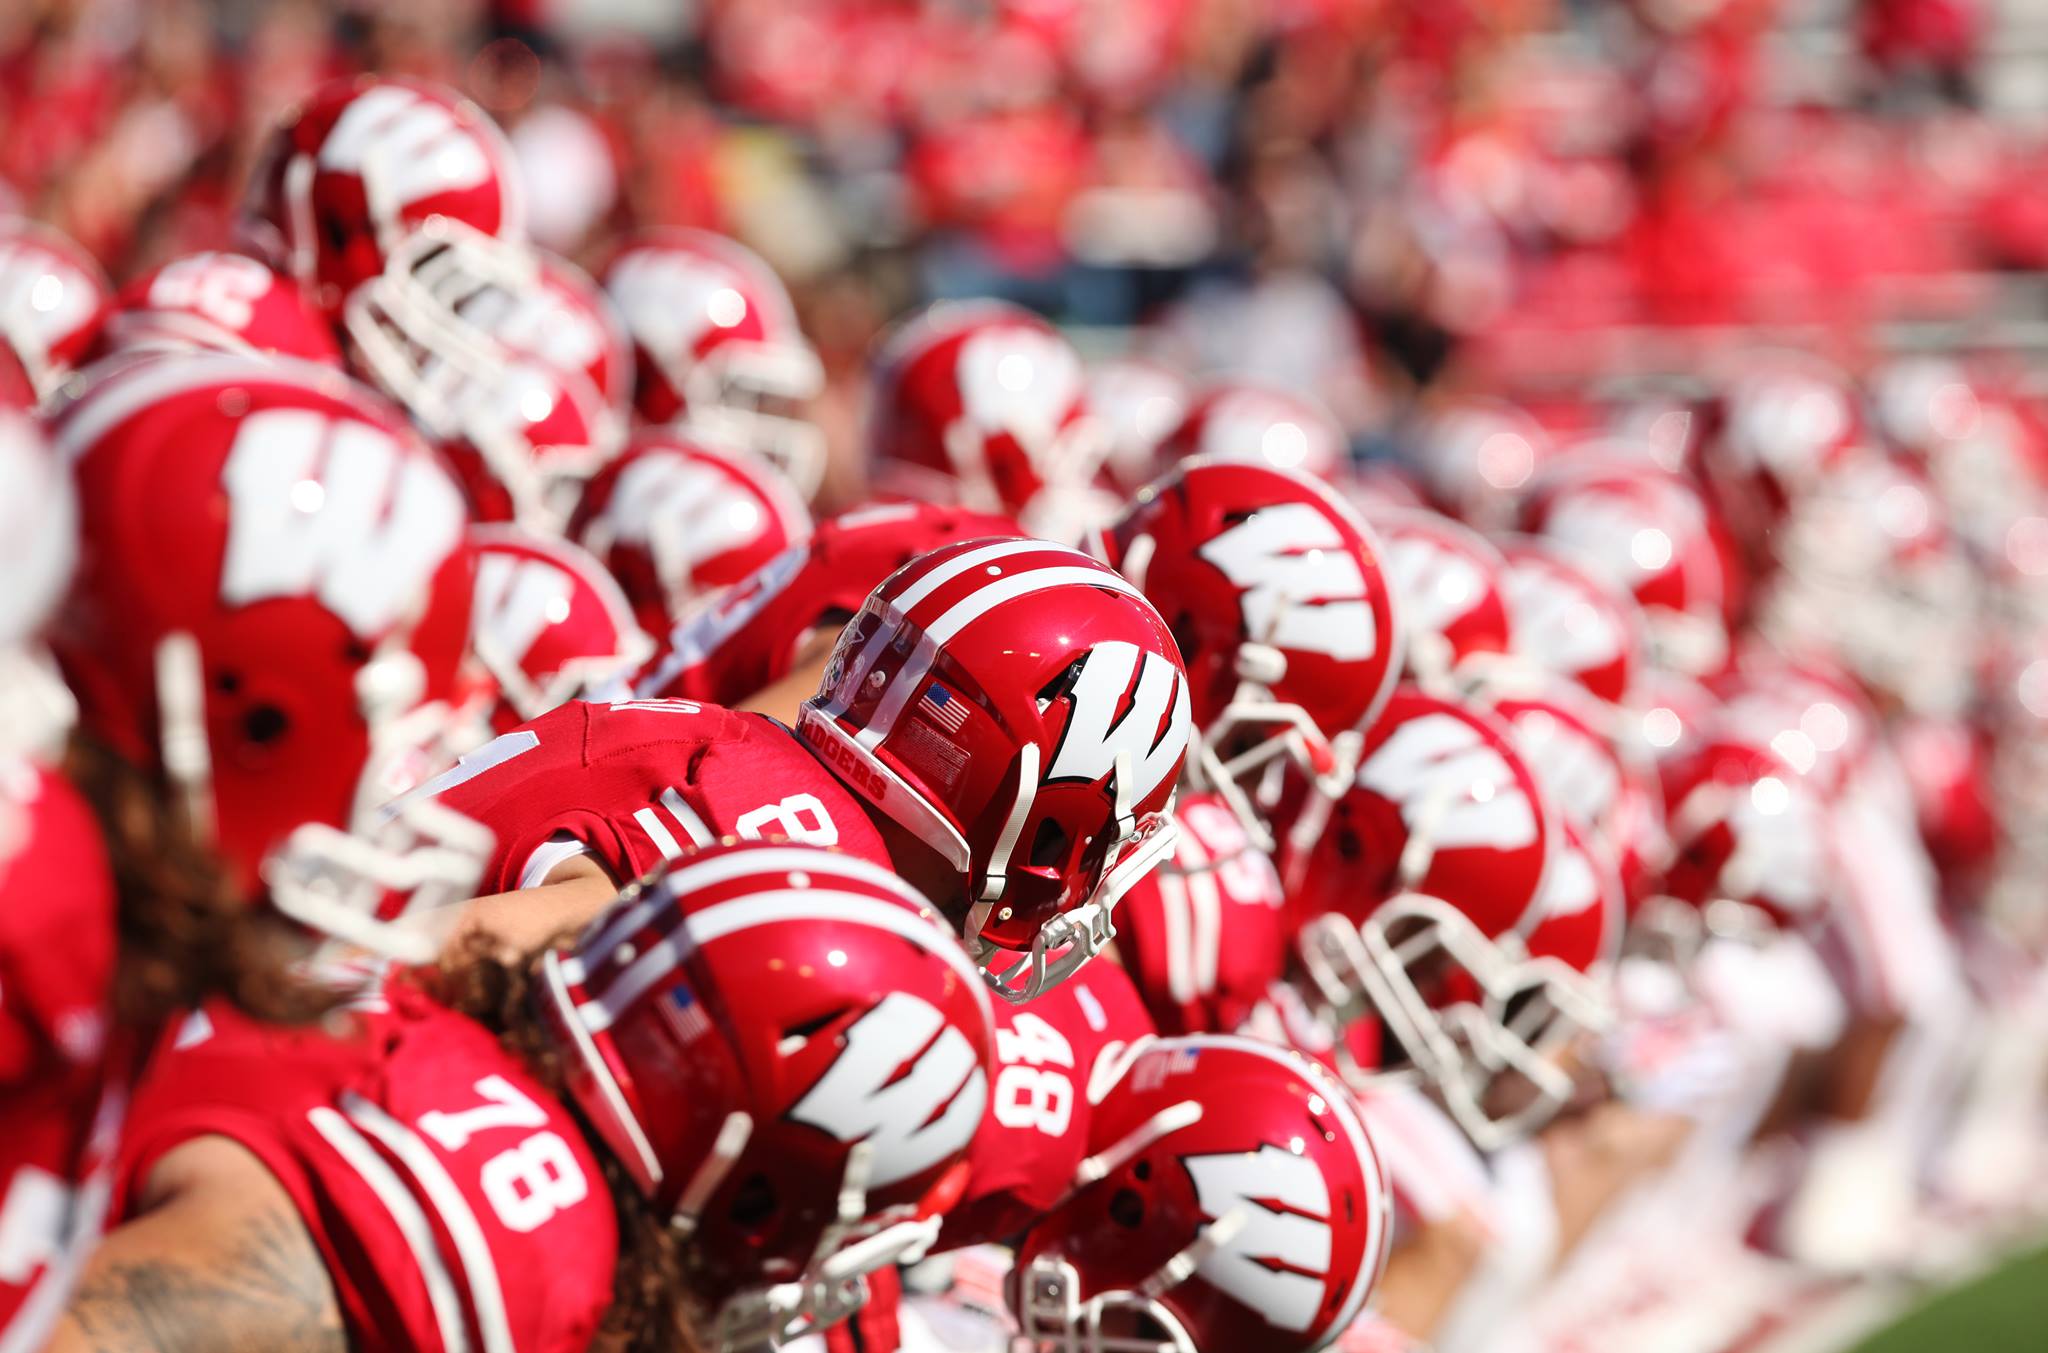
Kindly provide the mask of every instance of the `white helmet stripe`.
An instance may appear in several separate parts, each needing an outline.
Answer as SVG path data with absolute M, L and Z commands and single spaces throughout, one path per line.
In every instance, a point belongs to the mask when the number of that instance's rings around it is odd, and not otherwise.
M 794 920 L 864 925 L 908 939 L 944 960 L 977 995 L 985 1011 L 987 998 L 980 979 L 955 939 L 918 914 L 864 895 L 817 888 L 772 890 L 714 905 L 690 917 L 677 930 L 643 952 L 636 960 L 576 1008 L 583 1025 L 593 1034 L 606 1031 L 625 1010 L 676 967 L 686 951 L 749 928 Z
M 902 898 L 906 904 L 922 908 L 926 903 L 899 878 L 861 859 L 812 847 L 794 847 L 737 849 L 705 857 L 692 857 L 673 867 L 634 905 L 605 921 L 592 939 L 580 940 L 568 961 L 571 981 L 581 982 L 590 963 L 601 963 L 611 952 L 672 904 L 671 898 L 748 875 L 802 872 L 815 879 L 839 877 L 878 886 Z
M 995 580 L 959 601 L 926 628 L 916 650 L 900 670 L 870 723 L 858 735 L 862 745 L 871 749 L 887 736 L 936 659 L 938 648 L 996 608 L 1022 597 L 1068 585 L 1088 586 L 1119 592 L 1148 606 L 1140 592 L 1120 576 L 1091 561 L 1083 565 L 1059 565 L 1035 568 Z M 1085 561 L 1078 552 L 1058 549 L 1058 554 Z
M 865 645 L 841 689 L 855 691 L 878 661 L 911 610 L 939 588 L 977 567 L 1020 554 L 1043 551 L 1064 552 L 1061 548 L 1038 540 L 1007 540 L 969 551 L 936 567 L 908 587 L 888 604 L 885 614 L 885 622 Z M 836 719 L 845 713 L 845 706 L 835 699 L 828 706 L 827 713 Z

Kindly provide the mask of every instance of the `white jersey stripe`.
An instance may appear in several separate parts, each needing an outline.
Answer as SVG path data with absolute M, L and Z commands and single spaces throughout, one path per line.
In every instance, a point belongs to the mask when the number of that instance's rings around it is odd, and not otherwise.
M 312 1126 L 363 1180 L 391 1215 L 423 1279 L 445 1353 L 467 1353 L 469 1344 L 466 1321 L 450 1274 L 446 1266 L 425 1213 L 385 1160 L 337 1110 L 319 1105 L 307 1113 Z
M 379 1107 L 357 1094 L 345 1095 L 342 1106 L 348 1117 L 400 1160 L 421 1185 L 453 1241 L 465 1275 L 484 1353 L 516 1353 L 493 1254 L 472 1209 L 432 1150 L 410 1130 Z
M 675 788 L 667 787 L 659 797 L 659 801 L 691 837 L 694 844 L 700 848 L 714 843 L 717 839 L 717 834 L 711 831 L 699 814 L 686 802 Z
M 661 821 L 654 809 L 645 808 L 634 811 L 633 818 L 662 853 L 665 859 L 672 861 L 681 857 L 684 853 L 680 844 Z

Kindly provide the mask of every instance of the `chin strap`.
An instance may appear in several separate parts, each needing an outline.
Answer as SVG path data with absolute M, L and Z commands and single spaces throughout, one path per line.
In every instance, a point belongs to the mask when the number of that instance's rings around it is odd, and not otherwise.
M 213 810 L 211 750 L 206 727 L 203 663 L 198 643 L 190 632 L 178 631 L 164 635 L 154 653 L 160 752 L 167 776 L 178 792 L 193 832 L 203 843 L 215 840 L 216 823 Z
M 1184 1282 L 1213 1254 L 1230 1244 L 1248 1221 L 1247 1209 L 1238 1207 L 1201 1229 L 1195 1239 L 1132 1289 L 1103 1292 L 1083 1302 L 1078 1271 L 1064 1260 L 1044 1258 L 1033 1261 L 1023 1273 L 1018 1314 L 1022 1332 L 1012 1344 L 1017 1353 L 1201 1353 L 1185 1325 L 1159 1298 Z M 1158 1327 L 1159 1336 L 1105 1332 L 1108 1316 L 1126 1314 L 1135 1330 L 1142 1320 Z
M 878 1223 L 867 1218 L 867 1189 L 872 1170 L 873 1145 L 865 1139 L 851 1147 L 838 1196 L 836 1219 L 824 1231 L 802 1276 L 792 1281 L 741 1292 L 727 1301 L 714 1321 L 710 1344 L 717 1353 L 765 1353 L 807 1333 L 828 1328 L 854 1315 L 868 1301 L 866 1275 L 892 1265 L 920 1262 L 937 1239 L 943 1216 Z
M 700 1222 L 703 1209 L 739 1159 L 752 1135 L 753 1121 L 749 1114 L 737 1110 L 729 1114 L 720 1130 L 712 1151 L 699 1166 L 679 1196 L 670 1224 L 677 1236 L 685 1239 L 694 1234 Z
M 1110 848 L 1122 852 L 1105 872 L 1088 902 L 1051 918 L 1040 927 L 1023 962 L 996 969 L 993 964 L 1015 956 L 1016 951 L 999 948 L 980 937 L 980 922 L 991 904 L 982 903 L 969 915 L 970 952 L 988 988 L 1012 1004 L 1024 1004 L 1069 978 L 1116 937 L 1112 916 L 1115 905 L 1134 885 L 1171 855 L 1179 831 L 1169 812 L 1147 814 Z

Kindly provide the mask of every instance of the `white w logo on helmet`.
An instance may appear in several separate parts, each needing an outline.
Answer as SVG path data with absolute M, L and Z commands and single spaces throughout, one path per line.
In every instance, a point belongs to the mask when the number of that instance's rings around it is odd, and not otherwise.
M 1262 509 L 1204 544 L 1198 553 L 1243 590 L 1240 601 L 1247 638 L 1282 649 L 1324 654 L 1336 660 L 1366 660 L 1375 656 L 1377 635 L 1359 562 L 1336 525 L 1326 513 L 1307 503 L 1281 503 Z
M 466 511 L 455 485 L 425 456 L 406 454 L 387 432 L 369 424 L 307 409 L 275 408 L 252 413 L 240 423 L 223 471 L 223 485 L 231 500 L 221 587 L 223 601 L 238 606 L 276 597 L 313 595 L 359 638 L 376 639 L 417 605 L 431 577 L 460 541 Z
M 1584 848 L 1575 841 L 1560 839 L 1548 863 L 1537 900 L 1536 915 L 1539 920 L 1559 919 L 1580 914 L 1599 906 L 1603 900 L 1603 889 Z
M 567 572 L 543 560 L 519 558 L 498 552 L 483 552 L 478 561 L 475 594 L 475 629 L 478 643 L 485 644 L 511 662 L 520 663 L 547 627 L 568 615 L 574 584 Z
M 403 85 L 384 84 L 367 89 L 344 108 L 319 150 L 318 161 L 322 168 L 362 175 L 372 217 L 383 227 L 396 220 L 407 206 L 444 193 L 483 186 L 493 177 L 490 158 L 476 130 L 460 122 L 451 108 Z
M 755 540 L 765 528 L 767 514 L 758 501 L 739 486 L 734 477 L 705 462 L 674 455 L 650 454 L 625 466 L 599 520 L 586 530 L 593 538 L 648 547 L 653 553 L 662 584 L 673 591 L 689 589 L 698 566 L 720 554 Z
M 637 339 L 665 365 L 687 361 L 698 343 L 715 328 L 732 328 L 746 318 L 750 303 L 740 274 L 702 257 L 656 249 L 638 249 L 621 257 L 607 287 Z
M 961 344 L 957 370 L 964 415 L 971 425 L 982 430 L 1010 432 L 1030 451 L 1048 446 L 1058 433 L 1060 421 L 1081 395 L 1083 374 L 1074 350 L 1058 337 L 1026 328 L 993 327 L 972 334 Z
M 903 992 L 892 992 L 847 1031 L 846 1046 L 832 1066 L 790 1112 L 791 1120 L 816 1126 L 844 1143 L 867 1141 L 873 1150 L 869 1187 L 882 1188 L 935 1167 L 947 1157 L 965 1150 L 982 1119 L 988 1096 L 987 1077 L 969 1040 L 926 1001 Z
M 1323 1300 L 1332 1254 L 1329 1187 L 1317 1162 L 1267 1142 L 1256 1152 L 1183 1157 L 1203 1213 L 1216 1223 L 1234 1214 L 1240 1219 L 1229 1240 L 1202 1259 L 1197 1271 L 1205 1280 L 1281 1328 L 1304 1332 L 1311 1327 Z
M 1503 591 L 1509 610 L 1517 648 L 1549 666 L 1565 671 L 1584 671 L 1605 665 L 1622 656 L 1622 637 L 1612 625 L 1604 623 L 1582 595 L 1553 576 L 1547 568 L 1517 564 L 1503 576 Z
M 1062 733 L 1059 749 L 1043 779 L 1098 781 L 1118 768 L 1119 758 L 1127 756 L 1131 783 L 1117 785 L 1120 798 L 1133 802 L 1148 797 L 1175 768 L 1187 744 L 1191 722 L 1188 692 L 1174 662 L 1156 653 L 1143 652 L 1130 642 L 1110 641 L 1091 650 L 1072 689 L 1073 710 Z
M 1412 632 L 1440 633 L 1469 610 L 1481 596 L 1484 580 L 1479 566 L 1465 555 L 1424 536 L 1409 534 L 1388 539 L 1391 566 L 1404 607 L 1403 618 L 1413 626 Z
M 1515 732 L 1518 748 L 1556 805 L 1569 805 L 1579 821 L 1599 823 L 1613 807 L 1622 789 L 1621 775 L 1612 756 L 1585 732 L 1539 710 L 1516 717 Z
M 1398 805 L 1409 832 L 1427 836 L 1437 849 L 1479 846 L 1513 850 L 1536 841 L 1539 827 L 1536 811 L 1503 754 L 1487 742 L 1479 729 L 1452 715 L 1432 712 L 1403 722 L 1359 769 L 1356 782 Z

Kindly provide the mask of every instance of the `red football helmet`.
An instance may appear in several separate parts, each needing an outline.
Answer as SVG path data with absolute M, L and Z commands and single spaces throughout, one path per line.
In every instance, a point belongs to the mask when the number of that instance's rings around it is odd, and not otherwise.
M 1594 701 L 1579 688 L 1550 677 L 1491 700 L 1491 709 L 1511 726 L 1517 744 L 1568 825 L 1579 827 L 1602 851 L 1614 858 L 1617 870 L 1635 897 L 1638 886 L 1661 871 L 1669 851 L 1663 825 L 1663 806 L 1656 769 L 1641 740 L 1627 735 L 1626 716 Z
M 1819 479 L 1842 460 L 1864 453 L 1865 433 L 1849 375 L 1817 355 L 1782 349 L 1744 354 L 1725 376 L 1720 396 L 1710 413 L 1715 427 L 1703 449 L 1701 467 L 1726 518 L 1754 553 L 1768 551 L 1768 534 Z
M 1108 449 L 1101 423 L 1086 410 L 1083 365 L 1069 342 L 1044 320 L 1006 302 L 938 302 L 898 325 L 877 357 L 867 446 L 879 481 L 902 496 L 1015 515 L 1028 529 L 1078 539 L 1072 516 L 1089 512 L 1090 482 Z
M 1141 492 L 1133 506 L 1097 538 L 1100 554 L 1139 585 L 1164 614 L 1188 668 L 1194 725 L 1200 734 L 1190 754 L 1191 783 L 1224 797 L 1254 840 L 1271 849 L 1272 835 L 1249 790 L 1277 758 L 1288 758 L 1316 781 L 1333 789 L 1348 781 L 1361 736 L 1392 692 L 1401 668 L 1402 630 L 1382 548 L 1365 523 L 1328 489 L 1299 471 L 1198 457 Z
M 1333 798 L 1289 792 L 1287 803 L 1299 805 L 1279 859 L 1291 904 L 1304 919 L 1334 912 L 1361 922 L 1384 900 L 1401 891 L 1426 892 L 1464 911 L 1488 939 L 1527 927 L 1555 835 L 1550 801 L 1516 743 L 1512 729 L 1492 713 L 1476 705 L 1401 686 L 1369 730 L 1351 782 Z
M 1524 525 L 1563 548 L 1600 578 L 1633 594 L 1642 607 L 1651 642 L 1662 663 L 1694 675 L 1718 671 L 1729 655 L 1729 621 L 1736 603 L 1737 572 L 1728 540 L 1699 490 L 1681 474 L 1657 468 L 1652 457 L 1626 443 L 1596 442 L 1584 445 L 1543 473 L 1523 511 Z
M 587 420 L 607 425 L 613 438 L 622 435 L 631 396 L 631 351 L 622 323 L 606 295 L 573 263 L 542 250 L 501 250 L 478 256 L 448 243 L 461 238 L 430 222 L 394 251 L 383 272 L 362 287 L 345 308 L 350 331 L 387 383 L 410 405 L 413 386 L 435 380 L 437 364 L 452 364 L 481 379 L 509 353 L 542 362 L 570 378 Z
M 635 685 L 640 698 L 688 698 L 731 707 L 789 674 L 799 653 L 821 632 L 837 633 L 887 577 L 919 556 L 959 541 L 1021 534 L 1008 518 L 916 502 L 859 507 L 821 522 L 809 540 L 792 546 L 697 608 L 669 634 L 667 649 Z
M 356 359 L 373 381 L 408 410 L 451 459 L 481 520 L 516 520 L 534 529 L 558 533 L 587 478 L 616 453 L 626 434 L 623 409 L 599 381 L 616 373 L 620 361 L 603 312 L 583 307 L 566 264 L 554 263 L 552 277 L 543 256 L 528 250 L 475 251 L 460 230 L 435 219 L 394 248 L 383 272 L 356 288 L 344 305 L 344 323 Z
M 1818 784 L 1771 748 L 1727 729 L 1715 729 L 1694 749 L 1664 767 L 1663 786 L 1673 853 L 1663 880 L 1664 894 L 1705 910 L 1729 902 L 1774 924 L 1800 924 L 1814 919 L 1829 900 L 1836 883 L 1828 820 L 1831 809 Z
M 1009 1294 L 1021 1331 L 1015 1347 L 1022 1353 L 1305 1353 L 1327 1346 L 1357 1319 L 1382 1273 L 1392 1241 L 1392 1202 L 1387 1178 L 1350 1093 L 1318 1065 L 1298 1053 L 1245 1038 L 1198 1034 L 1146 1044 L 1093 1111 L 1086 1157 L 1067 1201 L 1025 1235 Z
M 48 396 L 71 370 L 79 366 L 92 346 L 112 299 L 112 289 L 98 263 L 82 248 L 54 228 L 19 217 L 0 217 L 0 343 L 12 350 L 40 396 Z
M 433 225 L 442 245 L 487 275 L 524 249 L 523 197 L 510 148 L 496 125 L 475 104 L 444 88 L 418 80 L 361 76 L 326 83 L 274 130 L 251 180 L 244 225 L 252 244 L 277 267 L 295 278 L 314 305 L 334 316 L 359 285 L 384 272 L 391 258 L 424 226 Z
M 1544 542 L 1523 536 L 1499 542 L 1506 569 L 1502 579 L 1516 655 L 1538 668 L 1568 678 L 1600 700 L 1616 705 L 1628 702 L 1639 674 L 1645 667 L 1646 632 L 1642 613 L 1634 598 Z
M 1167 464 L 1192 456 L 1262 465 L 1306 474 L 1330 483 L 1350 464 L 1348 442 L 1337 420 L 1311 396 L 1241 378 L 1210 384 L 1199 391 L 1185 415 L 1160 448 L 1160 459 Z
M 1545 874 L 1559 834 L 1547 796 L 1502 722 L 1482 709 L 1402 687 L 1371 732 L 1352 786 L 1334 800 L 1310 794 L 1280 860 L 1291 904 L 1301 918 L 1299 952 L 1314 995 L 1345 1028 L 1376 1013 L 1413 1065 L 1437 1086 L 1449 1110 L 1481 1146 L 1500 1144 L 1525 1131 L 1537 1104 L 1502 1113 L 1487 1104 L 1487 1089 L 1503 1074 L 1518 1073 L 1544 1091 L 1535 1103 L 1555 1107 L 1554 1084 L 1509 1018 L 1522 1006 L 1519 995 L 1548 981 L 1529 970 L 1523 941 L 1541 920 Z
M 124 288 L 99 337 L 102 351 L 135 352 L 215 351 L 250 356 L 280 355 L 340 368 L 343 359 L 330 321 L 309 303 L 293 280 L 252 257 L 228 252 L 203 252 L 182 256 L 150 272 Z
M 567 1065 L 569 1094 L 641 1192 L 691 1246 L 694 1285 L 711 1314 L 710 1347 L 760 1348 L 842 1319 L 865 1300 L 864 1274 L 921 1253 L 937 1238 L 941 1212 L 957 1194 L 969 1146 L 988 1102 L 993 1037 L 987 993 L 954 938 L 904 883 L 872 865 L 819 847 L 772 843 L 728 843 L 711 846 L 628 888 L 568 951 L 547 953 L 536 997 Z
M 631 413 L 634 387 L 633 347 L 622 317 L 611 298 L 580 268 L 561 256 L 536 249 L 537 268 L 533 286 L 515 291 L 491 289 L 480 294 L 464 313 L 515 351 L 537 356 L 558 368 L 583 372 L 600 400 L 622 426 Z
M 590 477 L 609 461 L 617 449 L 619 428 L 606 410 L 587 401 L 588 387 L 581 376 L 530 358 L 510 356 L 488 376 L 467 376 L 451 365 L 440 365 L 432 394 L 410 408 L 458 478 L 476 520 L 514 521 L 545 534 L 561 534 Z
M 764 261 L 734 240 L 699 229 L 666 229 L 642 233 L 629 240 L 604 271 L 604 282 L 631 335 L 638 371 L 635 400 L 641 416 L 651 423 L 687 422 L 693 430 L 761 456 L 785 474 L 807 500 L 817 491 L 825 469 L 825 449 L 820 431 L 802 416 L 803 406 L 824 388 L 823 367 L 802 334 L 787 288 Z
M 1814 781 L 1826 796 L 1842 793 L 1871 763 L 1882 741 L 1880 715 L 1854 681 L 1841 671 L 1813 659 L 1793 661 L 1758 643 L 1742 649 L 1730 670 L 1709 684 L 1716 703 L 1712 718 L 1713 729 L 1770 749 L 1794 770 Z
M 1476 528 L 1490 533 L 1512 523 L 1521 495 L 1526 492 L 1538 468 L 1556 457 L 1554 442 L 1544 428 L 1526 412 L 1507 403 L 1488 399 L 1465 399 L 1433 413 L 1419 431 L 1417 463 L 1425 470 L 1434 500 Z
M 499 734 L 588 692 L 597 699 L 614 690 L 623 695 L 626 681 L 653 651 L 653 642 L 637 625 L 624 594 L 598 561 L 576 546 L 505 524 L 473 527 L 468 535 L 476 558 L 476 588 L 471 621 L 471 648 L 497 684 L 500 698 L 489 719 Z
M 964 541 L 914 560 L 879 587 L 840 635 L 819 691 L 803 708 L 798 729 L 823 760 L 868 804 L 922 841 L 958 873 L 967 910 L 961 930 L 988 978 L 1009 1000 L 1025 1001 L 1074 972 L 1115 934 L 1110 914 L 1118 897 L 1170 852 L 1174 835 L 1167 811 L 1191 731 L 1187 677 L 1171 632 L 1136 587 L 1107 567 L 1069 549 L 1034 540 Z
M 1972 697 L 1982 568 L 1951 530 L 1941 496 L 1919 467 L 1902 456 L 1869 451 L 1846 460 L 1807 491 L 1798 509 L 1778 524 L 1768 542 L 1781 566 L 1760 590 L 1754 616 L 1757 630 L 1792 652 L 1824 655 L 1849 665 L 1865 683 L 1915 711 L 1951 714 L 1965 709 Z
M 285 914 L 342 940 L 417 961 L 438 947 L 424 914 L 393 925 L 395 910 L 422 912 L 468 897 L 489 845 L 488 831 L 429 802 L 396 814 L 378 810 L 445 762 L 467 632 L 471 578 L 460 493 L 398 415 L 335 371 L 285 360 L 199 354 L 134 366 L 98 383 L 54 425 L 54 445 L 76 468 L 83 547 L 79 574 L 51 641 L 80 705 L 82 727 L 135 764 L 161 774 L 252 896 L 260 890 Z
M 1503 590 L 1504 558 L 1484 537 L 1450 518 L 1427 511 L 1374 513 L 1370 521 L 1385 545 L 1401 607 L 1408 665 L 1419 683 L 1432 690 L 1449 690 L 1455 677 L 1471 677 L 1512 650 L 1511 616 Z
M 1136 492 L 1160 472 L 1160 446 L 1182 423 L 1194 394 L 1186 377 L 1165 364 L 1145 358 L 1125 356 L 1091 366 L 1087 386 L 1087 405 L 1101 421 L 1108 444 L 1104 467 L 1117 487 L 1126 492 Z
M 718 449 L 676 428 L 645 428 L 587 484 L 566 533 L 595 555 L 621 584 L 646 630 L 665 634 L 695 600 L 716 589 L 736 583 L 809 536 L 813 525 L 801 497 L 773 466 L 748 452 Z

